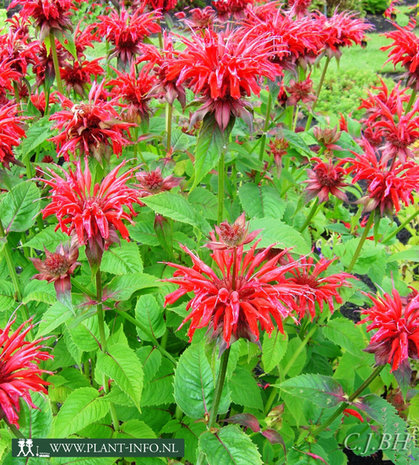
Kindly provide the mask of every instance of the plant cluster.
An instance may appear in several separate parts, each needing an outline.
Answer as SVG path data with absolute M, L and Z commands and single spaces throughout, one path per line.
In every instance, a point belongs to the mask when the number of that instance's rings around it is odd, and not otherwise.
M 0 35 L 0 452 L 2 464 L 68 463 L 56 459 L 11 457 L 10 438 L 184 438 L 186 456 L 175 459 L 114 457 L 77 460 L 80 465 L 118 463 L 207 465 L 316 464 L 345 465 L 348 451 L 367 456 L 381 450 L 395 464 L 415 464 L 419 452 L 410 428 L 418 422 L 417 361 L 419 357 L 419 311 L 417 190 L 419 183 L 419 44 L 414 21 L 385 34 L 390 43 L 382 49 L 382 61 L 404 68 L 404 79 L 393 86 L 382 80 L 359 96 L 356 113 L 341 112 L 339 122 L 333 126 L 321 103 L 329 62 L 342 59 L 346 48 L 362 44 L 372 26 L 351 11 L 336 11 L 329 17 L 310 9 L 310 1 L 258 2 L 251 0 L 214 0 L 211 7 L 186 9 L 173 15 L 177 0 L 137 0 L 109 6 L 61 0 L 26 0 Z M 396 437 L 405 447 L 385 447 L 382 436 Z M 322 71 L 316 86 L 311 77 L 316 66 Z

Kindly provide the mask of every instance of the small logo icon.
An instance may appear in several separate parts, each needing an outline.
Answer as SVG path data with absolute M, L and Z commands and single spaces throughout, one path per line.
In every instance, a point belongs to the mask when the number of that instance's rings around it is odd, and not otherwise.
M 19 451 L 17 455 L 17 457 L 21 456 L 26 457 L 30 456 L 34 457 L 34 454 L 32 450 L 33 446 L 33 440 L 31 439 L 18 439 L 18 443 Z M 26 452 L 25 450 L 26 447 Z

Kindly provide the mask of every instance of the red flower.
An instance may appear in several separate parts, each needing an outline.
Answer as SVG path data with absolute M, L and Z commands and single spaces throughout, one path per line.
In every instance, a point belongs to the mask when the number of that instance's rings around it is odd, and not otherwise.
M 286 14 L 279 9 L 270 7 L 274 2 L 254 8 L 249 8 L 246 23 L 250 29 L 252 35 L 257 36 L 261 34 L 271 34 L 272 51 L 270 59 L 285 69 L 295 71 L 298 64 L 305 68 L 308 63 L 314 63 L 322 48 L 324 43 L 323 36 L 324 34 L 316 17 L 305 16 L 298 19 L 293 19 L 291 15 Z
M 37 60 L 37 54 L 39 50 L 39 46 L 37 41 L 31 43 L 27 43 L 27 39 L 20 36 L 19 32 L 10 33 L 0 36 L 0 61 L 4 61 L 9 63 L 11 68 L 20 74 L 21 79 L 27 74 L 28 65 L 35 64 Z
M 58 154 L 62 156 L 68 161 L 69 154 L 79 150 L 81 154 L 92 156 L 101 161 L 103 156 L 107 157 L 111 156 L 105 150 L 112 145 L 112 150 L 117 156 L 121 155 L 123 146 L 131 143 L 124 137 L 124 133 L 129 134 L 129 128 L 132 124 L 120 121 L 118 113 L 113 108 L 113 102 L 105 102 L 101 97 L 103 90 L 103 81 L 100 86 L 94 83 L 90 91 L 88 103 L 75 104 L 68 99 L 62 97 L 62 106 L 66 109 L 56 113 L 49 118 L 56 123 L 54 129 L 62 130 L 62 132 L 50 140 L 57 144 Z
M 362 422 L 364 422 L 364 420 L 361 414 L 357 411 L 353 409 L 347 408 L 343 410 L 343 415 L 346 416 L 352 416 L 358 419 Z
M 137 186 L 139 189 L 139 195 L 141 198 L 145 197 L 170 190 L 179 185 L 183 178 L 175 177 L 171 175 L 164 178 L 162 176 L 160 168 L 157 168 L 153 171 L 146 172 L 142 171 L 136 173 L 136 178 L 139 183 Z
M 44 116 L 46 107 L 46 99 L 44 91 L 39 92 L 39 88 L 35 92 L 30 95 L 30 101 L 41 114 L 43 116 Z M 55 96 L 55 93 L 51 93 L 49 97 L 49 104 L 57 103 L 58 101 Z
M 72 28 L 71 20 L 69 16 L 69 12 L 72 5 L 72 0 L 27 0 L 23 3 L 23 7 L 20 13 L 21 17 L 26 20 L 30 17 L 33 17 L 35 26 L 39 28 L 40 32 L 39 40 L 42 42 L 50 33 L 54 34 L 61 33 L 66 30 L 71 30 Z M 22 5 L 21 0 L 15 0 L 10 4 L 9 9 Z
M 8 60 L 4 60 L 0 62 L 0 105 L 5 105 L 9 103 L 9 100 L 6 95 L 6 91 L 13 91 L 12 81 L 20 82 L 21 76 L 19 72 L 12 68 L 12 64 Z
M 42 338 L 29 342 L 24 340 L 28 333 L 34 326 L 31 319 L 23 323 L 12 333 L 9 332 L 16 319 L 12 319 L 3 330 L 0 330 L 0 419 L 5 415 L 8 422 L 19 428 L 18 422 L 19 418 L 18 414 L 20 410 L 20 399 L 23 399 L 31 408 L 36 408 L 31 399 L 30 391 L 47 394 L 46 386 L 50 384 L 41 378 L 42 374 L 46 373 L 50 373 L 38 367 L 38 364 L 42 361 L 54 358 L 48 352 L 41 350 L 45 347 L 41 344 L 46 338 Z
M 367 191 L 368 195 L 359 200 L 358 203 L 364 204 L 364 211 L 368 212 L 379 209 L 382 216 L 385 212 L 391 213 L 394 208 L 397 213 L 400 209 L 400 201 L 407 205 L 414 202 L 413 191 L 419 186 L 419 165 L 412 161 L 402 163 L 399 159 L 394 158 L 390 169 L 387 165 L 387 161 L 382 158 L 380 160 L 378 155 L 368 141 L 363 140 L 362 145 L 365 153 L 359 154 L 352 152 L 356 158 L 347 158 L 345 161 L 349 163 L 347 170 L 348 173 L 353 172 L 355 175 L 352 183 L 362 180 L 367 181 L 368 186 Z
M 276 68 L 268 59 L 270 48 L 265 36 L 250 38 L 248 33 L 245 34 L 240 30 L 222 32 L 218 34 L 211 30 L 206 30 L 201 34 L 193 33 L 191 39 L 181 38 L 187 48 L 180 52 L 178 58 L 169 64 L 167 78 L 172 79 L 178 77 L 177 84 L 185 83 L 196 94 L 202 93 L 203 106 L 192 116 L 191 125 L 208 113 L 214 114 L 216 122 L 222 130 L 226 129 L 232 115 L 244 118 L 247 123 L 251 124 L 251 115 L 243 98 L 254 93 L 258 95 L 260 91 L 258 80 L 262 75 L 274 80 L 276 73 Z
M 208 28 L 212 26 L 216 20 L 216 12 L 210 6 L 206 6 L 204 9 L 198 8 L 191 9 L 189 13 L 190 17 L 184 21 L 192 28 L 195 29 L 203 29 Z
M 76 50 L 77 56 L 80 60 L 86 58 L 84 53 L 86 48 L 89 47 L 94 48 L 93 42 L 102 40 L 98 36 L 97 32 L 94 31 L 96 25 L 92 24 L 86 25 L 83 30 L 80 29 L 81 21 L 77 24 L 74 34 L 74 39 Z
M 111 93 L 115 100 L 121 98 L 125 103 L 121 104 L 125 109 L 125 120 L 132 122 L 139 122 L 144 119 L 148 120 L 151 110 L 149 106 L 149 102 L 154 95 L 153 91 L 156 83 L 156 79 L 154 75 L 150 74 L 148 65 L 142 68 L 138 74 L 134 63 L 131 66 L 130 73 L 125 73 L 115 70 L 118 76 L 117 79 L 110 80 L 107 85 L 113 86 Z
M 339 141 L 341 133 L 337 131 L 337 128 L 329 128 L 331 127 L 322 128 L 316 125 L 313 129 L 313 135 L 318 142 L 319 142 L 326 152 L 330 153 L 335 150 L 340 151 L 344 149 L 335 143 Z
M 33 276 L 32 279 L 45 280 L 49 283 L 54 283 L 57 296 L 59 300 L 64 296 L 70 295 L 71 291 L 71 282 L 70 277 L 76 267 L 82 265 L 77 260 L 79 254 L 78 250 L 78 246 L 74 240 L 73 240 L 70 246 L 61 244 L 57 246 L 55 253 L 50 252 L 44 248 L 46 257 L 44 261 L 38 258 L 30 258 L 36 268 L 40 273 Z
M 291 9 L 289 14 L 294 15 L 298 18 L 302 17 L 308 13 L 308 9 L 312 1 L 313 0 L 289 0 L 288 5 Z
M 313 157 L 312 160 L 318 162 L 312 169 L 308 170 L 308 180 L 304 181 L 307 185 L 306 191 L 308 199 L 311 199 L 317 196 L 321 203 L 328 201 L 329 195 L 333 195 L 342 200 L 347 202 L 347 197 L 345 193 L 339 190 L 348 185 L 342 180 L 344 179 L 345 171 L 342 166 L 343 162 L 338 162 L 335 166 L 332 160 L 329 160 L 328 164 L 327 164 L 317 157 Z
M 47 52 L 46 48 L 43 43 L 40 47 L 36 63 L 33 67 L 33 71 L 35 72 L 36 76 L 36 86 L 38 87 L 42 86 L 46 79 L 49 80 L 55 77 L 55 73 L 54 68 L 52 54 Z M 57 55 L 59 66 L 61 69 L 64 65 L 65 61 L 67 55 L 68 55 L 66 51 L 56 39 Z
M 231 14 L 234 18 L 239 19 L 244 16 L 244 11 L 248 5 L 252 5 L 255 0 L 213 0 L 212 4 L 216 10 L 218 15 L 222 19 L 227 19 Z
M 187 305 L 187 310 L 193 309 L 181 326 L 191 319 L 191 323 L 188 333 L 191 340 L 196 329 L 207 327 L 213 331 L 213 336 L 222 335 L 221 350 L 230 346 L 231 342 L 241 337 L 254 341 L 259 339 L 259 326 L 270 334 L 274 328 L 272 317 L 278 326 L 279 331 L 283 333 L 282 320 L 288 316 L 294 304 L 293 297 L 308 292 L 286 280 L 283 275 L 294 265 L 278 267 L 277 264 L 286 251 L 280 253 L 262 265 L 271 250 L 272 246 L 259 253 L 255 253 L 258 241 L 244 254 L 243 245 L 232 249 L 216 250 L 210 255 L 215 263 L 217 272 L 208 266 L 187 248 L 182 246 L 183 250 L 191 257 L 193 264 L 192 268 L 171 263 L 168 265 L 176 269 L 174 277 L 167 280 L 180 288 L 165 297 L 165 305 L 172 304 L 185 294 L 192 292 L 194 296 Z
M 159 10 L 163 13 L 165 13 L 172 10 L 176 7 L 178 0 L 143 0 L 144 4 L 145 4 L 149 7 L 151 11 Z
M 295 106 L 301 102 L 310 106 L 310 104 L 316 100 L 316 96 L 314 95 L 313 86 L 312 80 L 308 76 L 304 81 L 298 82 L 294 80 L 290 80 L 290 85 L 285 88 L 289 96 L 287 100 L 287 106 Z
M 328 18 L 323 15 L 318 14 L 318 20 L 322 25 L 323 31 L 325 35 L 325 52 L 330 57 L 334 56 L 338 58 L 342 55 L 341 47 L 349 47 L 355 44 L 360 45 L 365 39 L 365 32 L 373 29 L 373 26 L 362 19 L 357 17 L 354 13 L 343 12 L 341 13 L 335 13 L 332 17 Z
M 273 156 L 275 164 L 280 167 L 281 161 L 283 156 L 287 154 L 287 150 L 289 146 L 289 145 L 288 141 L 284 138 L 275 138 L 275 139 L 269 142 L 269 146 L 270 150 L 269 153 Z
M 84 90 L 87 85 L 91 83 L 91 75 L 96 78 L 104 73 L 103 68 L 99 64 L 100 59 L 96 59 L 91 61 L 86 60 L 81 62 L 75 61 L 71 64 L 67 62 L 60 71 L 62 79 L 66 82 L 67 92 L 74 90 L 78 94 L 82 96 L 84 95 Z
M 17 36 L 21 38 L 22 39 L 27 40 L 29 33 L 29 21 L 21 16 L 20 13 L 15 13 L 12 17 L 5 20 L 5 22 L 9 23 L 10 24 L 9 29 L 12 33 L 17 33 Z
M 109 16 L 99 16 L 98 30 L 99 36 L 104 36 L 115 46 L 110 57 L 117 57 L 124 66 L 133 62 L 135 56 L 139 55 L 141 51 L 141 45 L 143 38 L 161 30 L 157 21 L 160 17 L 159 12 L 152 11 L 150 12 L 144 12 L 145 5 L 143 3 L 134 13 L 130 13 L 123 7 L 119 13 L 114 11 Z
M 231 226 L 228 222 L 222 222 L 219 226 L 215 226 L 216 235 L 214 232 L 209 233 L 212 240 L 205 245 L 212 250 L 224 250 L 234 248 L 248 244 L 254 240 L 261 230 L 253 231 L 249 234 L 245 218 L 245 213 L 243 212 L 235 221 Z M 216 234 L 218 235 L 218 239 L 217 241 Z
M 363 310 L 361 314 L 367 316 L 360 323 L 369 323 L 367 327 L 368 332 L 375 329 L 379 329 L 371 338 L 370 344 L 365 350 L 375 355 L 375 360 L 377 365 L 391 364 L 392 371 L 401 369 L 403 370 L 409 367 L 409 358 L 418 359 L 419 351 L 419 294 L 415 289 L 407 299 L 400 296 L 397 290 L 393 289 L 392 295 L 385 293 L 383 297 L 376 297 L 366 294 L 374 303 L 373 307 Z
M 52 188 L 50 196 L 51 202 L 43 211 L 43 218 L 53 215 L 59 220 L 56 229 L 60 229 L 68 235 L 75 231 L 80 244 L 87 244 L 86 254 L 93 254 L 93 258 L 100 262 L 101 254 L 111 243 L 119 240 L 116 232 L 119 231 L 124 239 L 129 240 L 129 233 L 122 220 L 132 223 L 132 216 L 136 215 L 133 209 L 133 204 L 139 203 L 137 191 L 125 184 L 134 176 L 134 169 L 130 169 L 118 177 L 118 173 L 125 164 L 125 161 L 112 170 L 100 183 L 92 184 L 92 179 L 86 158 L 84 164 L 84 172 L 82 172 L 80 161 L 76 162 L 76 171 L 60 169 L 64 178 L 48 168 L 46 169 L 52 178 L 41 180 Z
M 317 303 L 321 313 L 323 310 L 324 304 L 327 303 L 330 311 L 333 315 L 334 309 L 334 299 L 339 305 L 343 302 L 337 290 L 342 287 L 351 287 L 351 284 L 346 279 L 354 277 L 347 273 L 339 273 L 321 277 L 320 275 L 324 273 L 335 260 L 328 260 L 322 257 L 316 264 L 311 257 L 307 258 L 303 257 L 302 259 L 295 263 L 290 271 L 292 276 L 287 278 L 289 282 L 298 285 L 309 288 L 311 292 L 308 296 L 303 294 L 297 297 L 298 302 L 295 308 L 300 320 L 307 315 L 313 320 L 316 315 L 316 311 L 315 304 Z
M 389 54 L 389 58 L 386 63 L 391 62 L 395 65 L 400 64 L 406 69 L 407 85 L 418 91 L 419 89 L 419 38 L 414 31 L 416 24 L 415 20 L 411 19 L 406 27 L 402 27 L 395 23 L 391 23 L 397 30 L 385 33 L 384 36 L 393 40 L 393 44 L 380 48 L 384 51 L 391 49 Z
M 21 139 L 26 137 L 24 129 L 22 127 L 22 120 L 17 113 L 17 105 L 6 105 L 1 107 L 0 108 L 0 164 L 6 168 L 10 168 L 10 163 L 19 164 L 19 163 L 15 158 L 13 151 L 13 147 L 20 145 Z

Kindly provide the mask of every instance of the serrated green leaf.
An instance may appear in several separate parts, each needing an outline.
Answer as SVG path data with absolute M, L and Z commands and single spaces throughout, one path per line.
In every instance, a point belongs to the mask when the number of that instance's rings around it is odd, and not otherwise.
M 209 363 L 205 353 L 205 348 L 202 342 L 192 345 L 185 350 L 180 358 L 175 372 L 174 387 L 174 394 L 176 402 L 186 415 L 192 418 L 197 419 L 204 417 L 205 413 L 209 412 L 213 401 L 215 386 L 214 377 Z M 225 413 L 228 404 L 225 400 L 220 403 L 225 405 L 220 407 L 219 413 Z M 225 390 L 223 396 L 226 397 Z
M 135 309 L 135 315 L 136 319 L 141 321 L 147 327 L 148 331 L 147 333 L 143 331 L 137 326 L 137 332 L 140 338 L 147 341 L 153 341 L 151 334 L 156 338 L 162 337 L 166 330 L 166 325 L 163 316 L 163 307 L 157 303 L 156 299 L 151 295 L 143 295 L 138 300 Z
M 258 386 L 256 381 L 250 372 L 244 368 L 239 366 L 235 370 L 233 375 L 228 384 L 231 391 L 231 398 L 234 403 L 253 409 L 263 410 L 263 404 L 260 389 Z
M 344 393 L 342 388 L 338 382 L 329 376 L 314 374 L 304 374 L 285 381 L 276 386 L 282 390 L 292 395 L 309 400 L 315 404 L 327 408 L 334 407 L 344 400 L 343 395 Z
M 100 267 L 101 271 L 107 272 L 116 275 L 122 275 L 130 273 L 141 273 L 143 270 L 143 264 L 137 243 L 124 241 L 120 244 L 116 244 L 104 252 Z
M 280 220 L 284 214 L 286 206 L 286 201 L 280 195 L 276 188 L 272 186 L 258 186 L 252 183 L 248 183 L 242 185 L 239 189 L 239 196 L 241 204 L 248 217 L 266 218 L 265 217 L 275 218 Z
M 44 117 L 39 119 L 33 124 L 29 128 L 26 132 L 26 138 L 22 142 L 19 148 L 19 150 L 23 157 L 26 158 L 39 147 L 49 138 L 51 137 L 52 133 L 50 128 L 51 124 L 48 117 Z
M 139 290 L 156 288 L 161 285 L 156 277 L 145 273 L 134 273 L 115 277 L 106 288 L 112 293 L 112 299 L 118 301 L 123 301 L 129 299 L 133 293 Z
M 44 250 L 44 246 L 48 250 L 53 252 L 56 248 L 61 242 L 66 243 L 69 241 L 69 237 L 63 233 L 59 230 L 55 231 L 55 225 L 50 225 L 38 233 L 28 241 L 23 244 L 22 243 L 22 247 L 29 247 L 40 250 Z
M 282 334 L 278 331 L 274 330 L 270 336 L 266 333 L 265 333 L 262 346 L 262 361 L 265 372 L 268 373 L 272 371 L 280 362 L 284 356 L 286 352 L 288 344 L 288 334 Z
M 125 422 L 121 425 L 120 430 L 115 437 L 122 438 L 135 438 L 133 439 L 144 438 L 151 439 L 156 438 L 156 435 L 152 429 L 144 422 L 139 420 L 134 419 Z
M 15 185 L 5 196 L 3 196 L 0 205 L 0 217 L 4 228 L 7 232 L 12 231 L 19 232 L 23 232 L 29 229 L 35 222 L 35 218 L 40 208 L 39 202 L 40 198 L 39 191 L 35 184 L 27 181 Z
M 67 437 L 79 431 L 87 426 L 100 420 L 109 412 L 109 404 L 104 398 L 100 398 L 96 389 L 89 387 L 84 387 L 75 390 L 69 395 L 54 420 L 51 437 Z
M 54 304 L 57 300 L 57 298 L 52 294 L 44 292 L 36 292 L 36 291 L 30 293 L 23 298 L 22 302 L 25 304 L 35 301 L 36 302 L 41 302 L 50 305 Z
M 267 247 L 272 244 L 277 244 L 277 247 L 284 248 L 292 248 L 292 252 L 304 255 L 311 253 L 311 245 L 297 230 L 277 219 L 271 218 L 263 218 L 259 219 L 253 219 L 249 221 L 250 230 L 262 229 L 260 236 L 262 239 L 258 247 Z
M 355 324 L 349 319 L 343 317 L 339 317 L 329 321 L 326 326 L 322 328 L 322 332 L 325 337 L 336 344 L 342 347 L 352 354 L 355 355 L 359 355 L 366 346 L 364 339 L 363 331 L 361 327 Z
M 122 344 L 115 344 L 107 348 L 107 353 L 99 352 L 97 359 L 97 369 L 110 378 L 113 379 L 116 384 L 133 402 L 139 411 L 141 411 L 140 403 L 143 386 L 143 367 L 135 352 L 126 345 Z
M 199 442 L 199 448 L 204 452 L 209 465 L 262 465 L 261 457 L 256 446 L 246 434 L 235 425 L 230 425 L 221 429 L 215 434 L 208 432 L 203 433 L 200 437 Z
M 143 394 L 141 401 L 141 406 L 144 407 L 156 406 L 166 404 L 170 404 L 174 402 L 173 393 L 173 364 L 166 359 L 162 359 L 160 367 L 154 377 L 145 384 Z M 145 370 L 150 371 L 150 366 Z
M 57 328 L 71 318 L 73 314 L 70 309 L 69 309 L 60 302 L 56 302 L 55 304 L 49 307 L 47 311 L 43 314 L 42 319 L 39 326 L 37 334 L 37 338 L 42 337 L 53 332 Z

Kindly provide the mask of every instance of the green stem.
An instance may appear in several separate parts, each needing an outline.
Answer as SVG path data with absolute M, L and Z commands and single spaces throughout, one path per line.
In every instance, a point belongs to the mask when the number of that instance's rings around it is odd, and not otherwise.
M 224 178 L 225 172 L 224 147 L 220 156 L 218 170 L 218 216 L 217 216 L 219 225 L 223 221 L 224 217 Z
M 307 334 L 297 349 L 293 354 L 291 358 L 285 367 L 280 374 L 282 380 L 284 380 L 289 371 L 295 363 L 295 362 L 317 329 L 317 325 L 314 325 Z M 277 389 L 273 388 L 265 406 L 265 415 L 268 414 L 274 402 L 277 395 Z
M 358 258 L 364 243 L 367 237 L 373 223 L 374 217 L 374 212 L 375 211 L 371 212 L 367 223 L 365 227 L 357 248 L 354 254 L 350 264 L 347 270 L 345 270 L 349 273 L 350 273 L 354 267 Z
M 4 244 L 3 247 L 5 258 L 7 265 L 10 277 L 12 281 L 15 293 L 14 297 L 17 302 L 22 302 L 22 296 L 23 296 L 19 281 L 13 261 L 10 246 L 8 239 L 0 219 L 0 239 L 3 239 Z M 25 321 L 29 320 L 29 316 L 27 306 L 23 304 L 22 305 Z
M 261 143 L 259 155 L 259 160 L 262 161 L 265 153 L 265 149 L 267 136 L 267 132 L 269 127 L 270 121 L 270 116 L 272 104 L 272 97 L 271 92 L 269 92 L 268 97 L 267 107 L 266 110 L 265 119 L 262 137 L 261 138 Z
M 416 210 L 413 214 L 406 219 L 403 223 L 401 223 L 399 227 L 392 232 L 386 236 L 381 240 L 382 243 L 386 242 L 391 239 L 408 224 L 419 214 L 419 210 Z
M 297 126 L 299 110 L 298 104 L 295 108 L 295 112 L 294 119 L 292 127 L 292 130 L 295 132 Z
M 305 131 L 306 131 L 310 128 L 313 117 L 314 111 L 316 107 L 322 88 L 325 78 L 328 67 L 331 60 L 331 58 L 330 57 L 326 57 L 326 61 L 324 66 L 322 72 L 319 83 L 316 93 L 316 99 L 313 103 L 310 114 L 309 114 L 307 122 L 305 127 Z
M 417 90 L 415 88 L 412 92 L 406 108 L 405 113 L 408 113 L 413 105 L 414 101 L 415 102 L 417 94 Z
M 171 143 L 172 123 L 173 109 L 173 105 L 169 103 L 166 103 L 166 123 L 167 143 L 167 151 L 169 152 L 171 148 Z
M 18 107 L 20 106 L 20 98 L 19 94 L 18 83 L 15 81 L 13 81 L 13 85 L 15 100 Z
M 223 352 L 221 357 L 214 395 L 213 403 L 209 414 L 208 429 L 211 430 L 215 425 L 217 417 L 220 400 L 225 381 L 230 351 L 230 347 Z M 205 454 L 201 451 L 199 455 L 198 460 L 196 465 L 203 465 L 205 458 Z
M 104 313 L 102 303 L 103 292 L 103 288 L 100 269 L 98 269 L 96 273 L 96 290 L 97 312 L 98 318 L 99 332 L 101 344 L 101 348 L 102 352 L 106 352 L 107 341 L 106 339 L 105 328 Z M 116 411 L 114 406 L 111 402 L 109 405 L 114 431 L 119 431 L 119 422 Z M 103 375 L 103 385 L 105 393 L 109 393 L 108 380 L 107 376 Z
M 307 216 L 306 220 L 303 225 L 300 229 L 299 231 L 302 232 L 304 231 L 311 221 L 315 215 L 317 211 L 319 202 L 318 199 L 318 197 L 316 197 L 315 201 L 313 204 L 308 216 Z
M 56 48 L 55 37 L 51 32 L 49 36 L 50 41 L 51 51 L 53 62 L 56 79 L 57 87 L 59 92 L 64 95 L 59 65 L 57 52 Z
M 22 432 L 18 430 L 16 426 L 10 423 L 9 422 L 6 418 L 5 416 L 4 419 L 4 420 L 6 424 L 7 424 L 12 433 L 15 437 L 20 439 L 25 438 L 25 437 Z
M 328 420 L 313 431 L 309 435 L 316 436 L 327 428 L 333 421 L 337 419 L 348 406 L 358 397 L 381 372 L 385 365 L 382 365 L 375 368 L 371 375 L 367 378 L 355 392 L 349 397 L 347 402 L 342 403 L 332 416 L 328 418 Z M 308 435 L 307 435 L 298 442 L 297 447 L 303 442 Z

